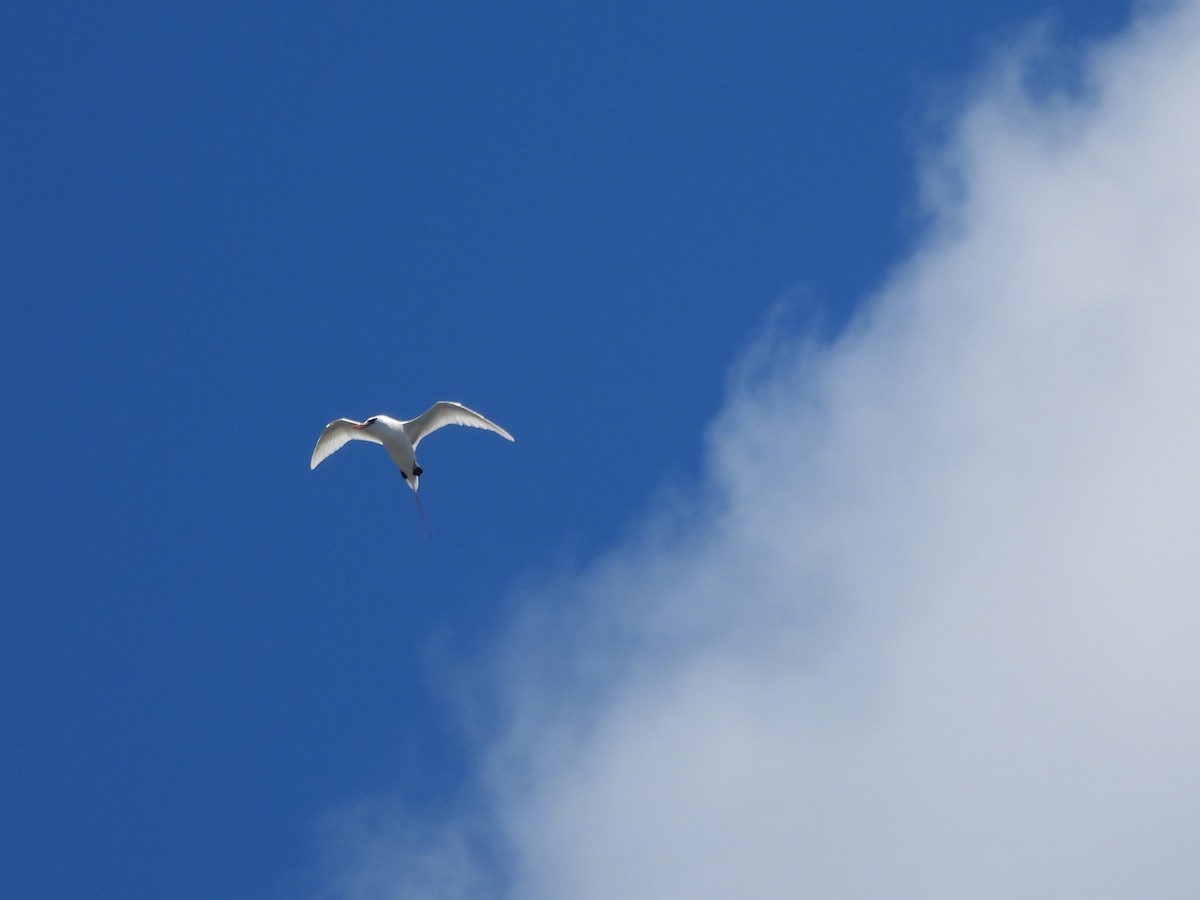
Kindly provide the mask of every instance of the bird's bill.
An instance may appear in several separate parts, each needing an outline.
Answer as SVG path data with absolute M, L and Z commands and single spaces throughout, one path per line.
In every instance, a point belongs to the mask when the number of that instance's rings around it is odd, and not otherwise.
M 359 430 L 364 429 L 369 426 L 367 422 L 362 423 L 353 424 L 351 428 Z

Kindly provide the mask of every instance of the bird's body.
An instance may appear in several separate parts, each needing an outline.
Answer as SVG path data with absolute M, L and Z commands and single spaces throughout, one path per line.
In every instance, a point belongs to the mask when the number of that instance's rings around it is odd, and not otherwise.
M 310 462 L 311 470 L 351 440 L 365 440 L 383 445 L 411 489 L 416 492 L 422 470 L 415 459 L 415 451 L 422 439 L 430 433 L 447 425 L 456 424 L 490 430 L 513 442 L 513 437 L 505 430 L 476 412 L 458 403 L 450 401 L 439 401 L 415 419 L 403 421 L 384 415 L 373 416 L 362 422 L 342 418 L 328 424 L 316 444 Z

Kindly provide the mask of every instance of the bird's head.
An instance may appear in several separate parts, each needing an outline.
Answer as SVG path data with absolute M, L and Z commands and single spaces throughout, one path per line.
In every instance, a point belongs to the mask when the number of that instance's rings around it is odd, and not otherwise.
M 368 430 L 378 421 L 378 416 L 372 416 L 363 422 L 352 426 L 354 429 L 363 430 Z

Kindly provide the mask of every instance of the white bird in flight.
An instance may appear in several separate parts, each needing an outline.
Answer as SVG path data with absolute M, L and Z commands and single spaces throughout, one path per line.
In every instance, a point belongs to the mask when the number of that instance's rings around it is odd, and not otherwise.
M 490 430 L 510 441 L 515 440 L 507 431 L 471 409 L 453 401 L 439 401 L 415 419 L 403 421 L 384 415 L 375 415 L 362 422 L 344 418 L 335 420 L 327 425 L 317 442 L 311 457 L 310 470 L 352 440 L 365 440 L 383 445 L 399 469 L 407 484 L 416 493 L 422 469 L 415 459 L 416 448 L 425 436 L 447 425 L 454 424 Z

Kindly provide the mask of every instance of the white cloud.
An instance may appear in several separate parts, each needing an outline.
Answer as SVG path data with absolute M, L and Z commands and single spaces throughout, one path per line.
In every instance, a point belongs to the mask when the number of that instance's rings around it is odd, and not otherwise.
M 1025 61 L 1013 55 L 980 84 L 950 142 L 925 164 L 930 230 L 849 332 L 830 347 L 789 338 L 759 352 L 740 374 L 711 435 L 705 499 L 675 504 L 635 540 L 533 602 L 530 618 L 511 640 L 497 679 L 507 727 L 486 751 L 483 818 L 448 822 L 428 846 L 398 828 L 376 828 L 359 844 L 372 849 L 340 879 L 343 896 L 497 896 L 472 880 L 473 845 L 485 840 L 506 858 L 508 896 L 525 898 L 884 897 L 1194 897 L 1200 873 L 1200 409 L 1200 4 L 1190 2 L 1152 16 L 1086 56 L 1082 92 L 1022 91 Z M 418 858 L 431 874 L 420 883 L 375 878 L 372 894 L 352 887 L 368 863 L 383 872 Z

